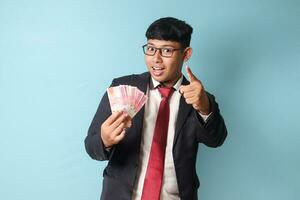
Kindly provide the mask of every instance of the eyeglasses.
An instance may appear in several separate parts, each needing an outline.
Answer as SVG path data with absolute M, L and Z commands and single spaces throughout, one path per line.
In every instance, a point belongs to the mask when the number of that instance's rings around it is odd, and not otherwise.
M 165 47 L 163 48 L 158 48 L 151 46 L 147 44 L 146 44 L 142 46 L 143 50 L 143 51 L 145 55 L 154 56 L 157 50 L 159 50 L 160 55 L 163 57 L 172 57 L 174 51 L 180 50 L 184 50 L 181 48 L 177 49 Z

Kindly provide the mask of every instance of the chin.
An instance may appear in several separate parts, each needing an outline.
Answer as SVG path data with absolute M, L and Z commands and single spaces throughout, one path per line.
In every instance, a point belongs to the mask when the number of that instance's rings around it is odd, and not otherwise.
M 159 82 L 165 82 L 166 80 L 166 78 L 164 77 L 158 77 L 152 74 L 151 73 L 152 78 Z

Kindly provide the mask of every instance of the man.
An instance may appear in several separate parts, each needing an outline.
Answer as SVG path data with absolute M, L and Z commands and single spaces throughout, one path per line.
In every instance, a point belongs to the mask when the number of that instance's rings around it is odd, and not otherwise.
M 167 200 L 171 199 L 196 200 L 199 181 L 195 169 L 198 146 L 199 142 L 211 147 L 218 147 L 223 143 L 227 135 L 227 131 L 222 117 L 219 112 L 218 105 L 214 100 L 214 96 L 206 92 L 200 80 L 194 75 L 189 67 L 186 68 L 189 81 L 182 75 L 182 64 L 192 56 L 192 49 L 189 45 L 193 28 L 183 21 L 170 17 L 159 19 L 152 23 L 146 32 L 147 42 L 143 47 L 148 72 L 137 75 L 132 75 L 114 79 L 111 86 L 126 85 L 136 86 L 149 97 L 145 105 L 132 120 L 125 112 L 111 112 L 107 92 L 103 97 L 89 129 L 85 142 L 87 152 L 95 160 L 108 160 L 108 164 L 103 173 L 103 185 L 101 199 L 106 200 L 135 199 L 149 200 L 162 199 Z

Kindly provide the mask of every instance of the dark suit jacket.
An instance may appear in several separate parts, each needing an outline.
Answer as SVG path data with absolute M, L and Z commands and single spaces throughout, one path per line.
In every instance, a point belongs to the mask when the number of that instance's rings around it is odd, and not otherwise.
M 127 130 L 125 138 L 118 144 L 113 147 L 109 152 L 105 150 L 103 143 L 100 136 L 100 128 L 102 123 L 111 115 L 111 111 L 107 93 L 105 93 L 101 101 L 97 111 L 91 124 L 85 142 L 86 150 L 90 157 L 97 160 L 109 160 L 108 164 L 103 173 L 103 185 L 101 199 L 106 200 L 130 200 L 132 197 L 132 193 L 137 174 L 139 162 L 139 156 L 143 123 L 144 107 L 137 114 L 133 119 L 131 128 Z M 203 143 L 210 147 L 218 147 L 223 143 L 227 135 L 227 131 L 222 117 L 219 112 L 218 105 L 215 101 L 213 95 L 207 93 L 210 101 L 211 109 L 212 113 L 205 124 L 203 120 L 192 106 L 187 104 L 181 96 L 175 131 L 173 150 L 173 156 L 179 191 L 179 195 L 182 200 L 196 200 L 199 183 L 195 168 L 198 148 L 198 143 Z M 111 86 L 115 86 L 123 84 L 135 86 L 146 93 L 147 88 L 151 75 L 147 72 L 139 75 L 132 75 L 114 79 Z M 184 78 L 182 84 L 186 85 L 190 83 Z

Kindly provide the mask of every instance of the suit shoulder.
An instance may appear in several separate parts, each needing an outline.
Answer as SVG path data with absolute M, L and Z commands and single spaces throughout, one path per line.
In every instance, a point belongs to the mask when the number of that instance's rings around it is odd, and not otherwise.
M 149 73 L 147 72 L 146 72 L 139 74 L 135 74 L 127 75 L 119 77 L 113 79 L 113 85 L 117 86 L 118 85 L 124 84 L 125 86 L 125 84 L 130 85 L 134 85 L 139 82 L 142 81 L 146 81 L 148 76 L 149 76 Z

